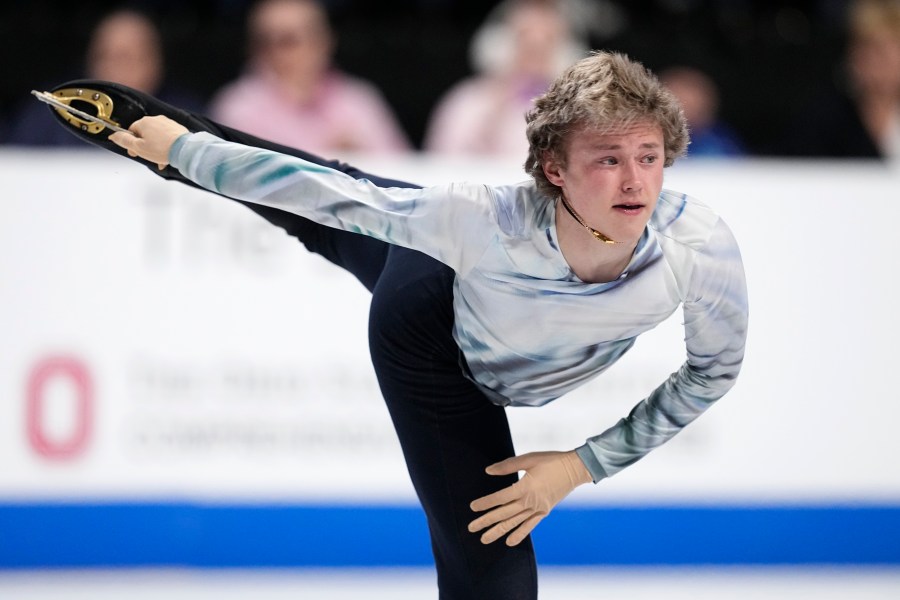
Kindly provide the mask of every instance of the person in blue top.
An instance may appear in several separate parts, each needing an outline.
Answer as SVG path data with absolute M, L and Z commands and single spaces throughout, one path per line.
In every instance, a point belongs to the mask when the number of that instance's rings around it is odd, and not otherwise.
M 423 188 L 362 173 L 350 167 L 262 141 L 168 106 L 113 86 L 104 89 L 122 100 L 130 131 L 91 141 L 145 162 L 162 176 L 194 185 L 243 203 L 357 277 L 372 293 L 369 334 L 371 358 L 430 529 L 441 598 L 534 598 L 537 594 L 537 570 L 529 532 L 577 486 L 610 477 L 671 438 L 733 387 L 742 364 L 748 320 L 747 292 L 739 248 L 727 225 L 707 205 L 680 192 L 663 189 L 663 169 L 684 154 L 689 141 L 684 117 L 676 100 L 642 64 L 617 53 L 596 52 L 569 67 L 538 100 L 527 116 L 527 181 L 501 186 L 454 183 Z M 683 365 L 620 420 L 575 449 L 515 455 L 504 407 L 546 404 L 599 375 L 627 352 L 638 336 L 666 319 L 682 306 L 687 357 Z

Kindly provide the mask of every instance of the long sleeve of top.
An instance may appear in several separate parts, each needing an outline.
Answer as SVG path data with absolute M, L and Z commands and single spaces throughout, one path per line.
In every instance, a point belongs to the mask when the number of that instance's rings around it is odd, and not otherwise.
M 494 403 L 504 405 L 537 406 L 550 402 L 601 374 L 630 349 L 637 338 L 683 308 L 687 357 L 683 365 L 620 421 L 576 450 L 596 481 L 612 475 L 672 437 L 732 387 L 741 368 L 749 309 L 739 248 L 724 222 L 707 206 L 681 193 L 664 190 L 626 269 L 617 280 L 600 284 L 581 281 L 567 265 L 557 241 L 554 201 L 538 193 L 532 181 L 501 187 L 459 183 L 419 189 L 382 188 L 297 158 L 219 140 L 206 132 L 181 136 L 170 152 L 170 163 L 196 184 L 222 195 L 287 210 L 325 225 L 372 236 L 426 253 L 454 269 L 454 333 L 471 377 Z

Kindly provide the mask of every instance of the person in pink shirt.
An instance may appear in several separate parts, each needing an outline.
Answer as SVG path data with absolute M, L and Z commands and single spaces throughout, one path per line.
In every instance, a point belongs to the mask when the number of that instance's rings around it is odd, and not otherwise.
M 552 80 L 567 66 L 588 53 L 588 48 L 573 26 L 574 15 L 567 11 L 576 4 L 560 0 L 506 0 L 494 8 L 471 42 L 472 59 L 477 73 L 454 84 L 439 100 L 430 117 L 423 146 L 427 151 L 445 154 L 461 154 L 518 158 L 526 154 L 528 146 L 525 134 L 525 113 L 533 107 L 533 99 L 545 91 Z
M 246 70 L 240 77 L 222 87 L 210 101 L 210 116 L 221 123 L 277 143 L 302 146 L 318 153 L 353 152 L 405 152 L 411 150 L 411 144 L 393 112 L 378 89 L 369 82 L 344 74 L 331 62 L 335 41 L 326 12 L 317 0 L 260 0 L 251 7 L 248 17 L 249 58 Z

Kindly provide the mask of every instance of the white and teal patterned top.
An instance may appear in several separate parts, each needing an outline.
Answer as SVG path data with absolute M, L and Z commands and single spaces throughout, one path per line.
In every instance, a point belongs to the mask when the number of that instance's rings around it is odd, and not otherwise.
M 682 194 L 664 190 L 629 265 L 617 280 L 606 283 L 584 283 L 571 271 L 559 248 L 556 232 L 554 201 L 538 193 L 532 181 L 502 187 L 459 183 L 416 189 L 380 187 L 298 158 L 223 141 L 205 132 L 181 136 L 170 151 L 170 163 L 193 182 L 222 195 L 287 210 L 322 224 L 367 235 L 428 254 L 454 269 L 455 338 L 477 383 L 498 404 L 538 406 L 550 402 L 604 372 L 630 348 L 638 335 L 655 327 L 683 306 L 687 359 L 683 366 L 636 406 L 629 415 L 576 450 L 596 481 L 616 473 L 674 435 L 733 387 L 743 359 L 749 309 L 739 248 L 724 222 L 704 204 Z

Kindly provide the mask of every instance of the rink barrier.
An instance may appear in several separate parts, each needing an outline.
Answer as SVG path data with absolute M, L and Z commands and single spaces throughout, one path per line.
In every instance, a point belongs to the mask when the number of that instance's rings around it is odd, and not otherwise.
M 176 503 L 7 503 L 0 505 L 0 569 L 146 567 L 175 566 L 197 568 L 353 567 L 424 566 L 433 565 L 424 515 L 414 506 L 330 505 L 231 505 Z M 847 505 L 735 506 L 647 506 L 558 508 L 539 527 L 534 536 L 540 563 L 548 565 L 806 565 L 825 564 L 900 565 L 900 505 Z

